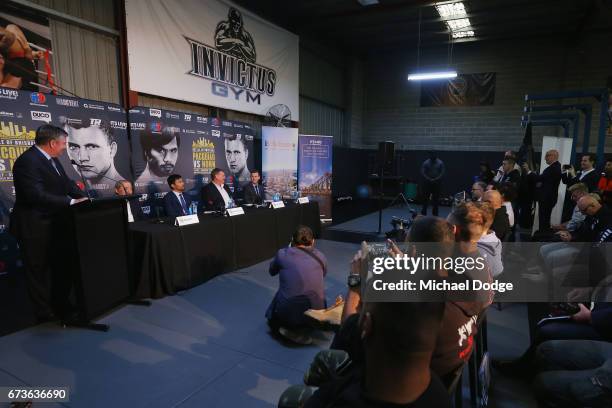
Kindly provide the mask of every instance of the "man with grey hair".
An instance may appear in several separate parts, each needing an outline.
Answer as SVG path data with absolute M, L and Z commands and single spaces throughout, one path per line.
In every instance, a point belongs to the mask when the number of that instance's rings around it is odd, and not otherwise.
M 138 197 L 133 196 L 133 186 L 131 181 L 125 180 L 118 180 L 115 185 L 115 192 L 116 196 L 121 197 L 126 197 L 126 201 L 128 218 L 128 222 L 132 222 L 141 220 L 145 218 L 142 208 L 137 198 Z

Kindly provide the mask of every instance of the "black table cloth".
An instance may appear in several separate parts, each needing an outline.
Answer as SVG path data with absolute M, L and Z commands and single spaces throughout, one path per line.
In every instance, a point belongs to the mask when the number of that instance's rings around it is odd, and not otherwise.
M 174 218 L 165 218 L 163 225 L 149 221 L 130 223 L 131 289 L 135 298 L 159 298 L 176 293 L 176 291 L 193 287 L 221 274 L 252 265 L 274 256 L 277 250 L 288 245 L 292 234 L 298 225 L 306 225 L 312 228 L 316 238 L 320 233 L 319 207 L 316 202 L 300 205 L 289 205 L 281 209 L 245 209 L 246 214 L 232 217 L 223 217 L 212 215 L 199 215 L 200 223 L 181 227 L 174 227 Z

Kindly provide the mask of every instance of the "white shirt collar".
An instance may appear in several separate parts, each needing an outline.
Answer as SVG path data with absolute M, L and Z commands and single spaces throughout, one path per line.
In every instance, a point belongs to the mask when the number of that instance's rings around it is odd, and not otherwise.
M 38 146 L 36 145 L 34 145 L 45 157 L 48 160 L 50 160 L 52 157 L 46 152 Z
M 580 176 L 579 180 L 582 180 L 583 177 L 588 174 L 594 170 L 596 169 L 593 168 L 587 171 L 582 171 Z
M 230 200 L 230 198 L 228 194 L 223 185 L 220 186 L 215 183 L 212 184 L 217 188 L 221 195 L 223 199 L 226 206 L 227 206 Z

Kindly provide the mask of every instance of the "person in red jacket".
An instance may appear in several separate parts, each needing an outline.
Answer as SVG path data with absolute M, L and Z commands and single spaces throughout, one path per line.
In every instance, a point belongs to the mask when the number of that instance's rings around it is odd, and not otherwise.
M 597 188 L 599 192 L 603 193 L 607 192 L 612 191 L 612 159 L 607 159 L 605 165 L 604 171 L 601 176 L 598 182 Z

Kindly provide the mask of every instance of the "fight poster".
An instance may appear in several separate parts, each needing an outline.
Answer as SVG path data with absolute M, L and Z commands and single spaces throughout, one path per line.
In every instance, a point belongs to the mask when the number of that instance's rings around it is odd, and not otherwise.
M 50 92 L 55 89 L 55 79 L 53 71 L 53 55 L 51 39 L 51 33 L 48 19 L 29 12 L 23 8 L 11 10 L 9 14 L 6 10 L 0 10 L 0 41 L 1 45 L 0 60 L 0 86 L 15 89 L 42 92 Z
M 297 190 L 298 132 L 298 128 L 268 127 L 263 126 L 262 129 L 262 173 L 266 199 L 270 201 L 277 192 L 283 197 L 287 198 L 291 197 Z
M 235 194 L 240 197 L 243 185 L 249 181 L 250 171 L 254 164 L 253 141 L 254 132 L 249 124 L 193 114 L 146 107 L 136 107 L 129 111 L 130 130 L 132 149 L 132 159 L 135 181 L 135 191 L 143 196 L 144 201 L 149 199 L 154 216 L 161 215 L 159 200 L 170 190 L 166 179 L 172 174 L 181 175 L 186 184 L 186 189 L 194 201 L 199 202 L 201 188 L 210 181 L 210 173 L 215 168 L 223 168 L 226 178 L 226 183 Z
M 319 203 L 320 214 L 325 218 L 331 218 L 331 209 L 332 163 L 333 136 L 299 135 L 298 156 L 298 184 L 301 195 Z
M 128 140 L 126 114 L 123 108 L 118 105 L 101 102 L 5 88 L 0 88 L 0 236 L 6 231 L 10 212 L 15 200 L 12 169 L 19 155 L 33 146 L 37 127 L 49 123 L 62 128 L 67 132 L 67 149 L 60 159 L 62 165 L 68 176 L 72 179 L 93 198 L 113 195 L 116 181 L 123 179 L 131 180 L 130 149 Z M 1 252 L 6 249 L 8 244 L 0 244 L 0 254 L 2 259 L 14 259 L 13 255 L 6 258 Z M 4 235 L 2 242 L 11 242 Z M 14 250 L 10 253 L 16 256 Z

